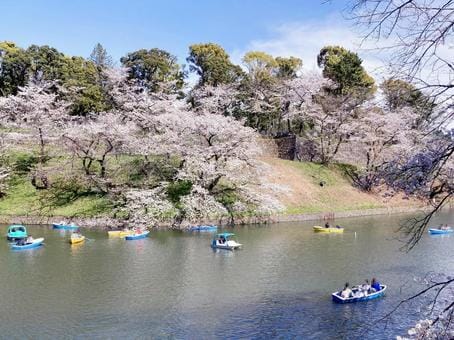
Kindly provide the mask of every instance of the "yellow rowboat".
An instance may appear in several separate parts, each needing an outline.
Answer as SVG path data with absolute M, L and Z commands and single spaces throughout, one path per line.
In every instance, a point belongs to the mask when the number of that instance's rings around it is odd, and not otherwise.
M 111 237 L 124 237 L 130 235 L 131 235 L 135 232 L 132 230 L 126 230 L 128 231 L 120 230 L 116 230 L 112 231 L 108 231 L 108 236 Z
M 318 226 L 313 226 L 314 233 L 315 232 L 332 233 L 342 233 L 344 232 L 344 228 L 330 227 L 329 228 Z
M 85 236 L 74 236 L 72 235 L 69 241 L 70 244 L 76 244 L 81 243 L 85 240 Z

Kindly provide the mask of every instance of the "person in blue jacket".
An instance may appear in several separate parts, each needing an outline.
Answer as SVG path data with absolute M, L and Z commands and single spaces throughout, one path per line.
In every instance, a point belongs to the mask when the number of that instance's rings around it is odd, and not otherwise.
M 372 277 L 371 286 L 371 290 L 380 291 L 381 289 L 380 283 L 377 281 L 375 277 L 373 279 Z

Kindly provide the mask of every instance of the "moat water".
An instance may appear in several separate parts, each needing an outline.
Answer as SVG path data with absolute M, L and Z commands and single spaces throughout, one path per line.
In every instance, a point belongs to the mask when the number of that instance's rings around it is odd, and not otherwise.
M 402 246 L 395 231 L 405 216 L 398 215 L 337 220 L 347 228 L 343 234 L 317 234 L 312 231 L 313 222 L 239 227 L 233 230 L 244 247 L 241 251 L 214 250 L 210 248 L 211 233 L 152 232 L 150 238 L 134 241 L 108 238 L 104 231 L 82 231 L 89 238 L 85 243 L 71 246 L 68 242 L 69 232 L 53 230 L 50 226 L 28 226 L 29 235 L 45 238 L 45 245 L 38 249 L 26 251 L 11 251 L 6 238 L 0 242 L 0 338 L 104 339 L 109 338 L 182 338 L 201 339 L 224 338 L 384 339 L 401 335 L 421 317 L 416 313 L 422 309 L 417 304 L 405 305 L 386 322 L 376 322 L 400 301 L 422 287 L 414 279 L 431 272 L 454 273 L 454 235 L 447 237 L 424 235 L 419 245 L 407 254 L 398 249 Z M 358 283 L 373 276 L 388 286 L 385 298 L 349 305 L 333 304 L 330 293 L 341 288 L 345 282 Z M 454 214 L 448 211 L 438 215 L 432 223 L 454 223 Z M 6 234 L 6 226 L 1 226 L 2 234 Z

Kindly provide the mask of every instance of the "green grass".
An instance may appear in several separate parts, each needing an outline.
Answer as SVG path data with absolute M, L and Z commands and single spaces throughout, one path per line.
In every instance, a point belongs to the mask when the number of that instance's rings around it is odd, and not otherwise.
M 318 205 L 303 205 L 290 207 L 286 209 L 283 213 L 286 215 L 313 214 L 319 213 L 334 212 L 343 212 L 357 210 L 364 210 L 381 208 L 386 207 L 382 204 L 377 204 L 369 202 L 362 204 L 346 204 L 345 206 L 339 205 L 334 206 Z
M 52 211 L 52 215 L 58 216 L 79 217 L 90 217 L 101 216 L 109 214 L 112 210 L 112 205 L 110 201 L 105 198 L 101 197 L 85 197 L 79 199 L 72 203 L 62 207 L 57 208 Z
M 10 182 L 10 187 L 8 191 L 8 195 L 4 198 L 0 200 L 0 215 L 7 216 L 25 216 L 29 215 L 42 216 L 86 217 L 102 216 L 109 215 L 112 210 L 112 204 L 108 199 L 101 197 L 94 196 L 84 197 L 64 206 L 59 207 L 49 211 L 40 209 L 40 198 L 39 194 L 26 177 L 15 177 Z
M 9 216 L 23 216 L 32 214 L 38 210 L 39 206 L 37 205 L 38 201 L 38 197 L 37 193 L 35 189 L 26 178 L 20 177 L 14 177 L 9 183 L 9 188 L 8 193 L 6 197 L 0 200 L 0 215 Z
M 307 162 L 285 161 L 286 165 L 300 170 L 303 175 L 307 178 L 311 179 L 311 182 L 316 185 L 323 181 L 324 185 L 329 186 L 334 186 L 343 185 L 349 182 L 342 174 L 336 166 L 332 166 L 328 167 L 324 165 L 313 163 Z

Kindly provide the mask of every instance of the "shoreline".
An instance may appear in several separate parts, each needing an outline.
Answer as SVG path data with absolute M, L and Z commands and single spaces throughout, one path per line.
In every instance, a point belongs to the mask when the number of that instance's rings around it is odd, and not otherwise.
M 318 221 L 370 216 L 383 215 L 392 215 L 421 212 L 426 211 L 430 207 L 387 207 L 382 208 L 333 212 L 324 212 L 307 214 L 287 215 L 276 215 L 247 217 L 236 220 L 236 225 L 257 224 L 276 224 L 288 222 Z M 80 226 L 81 229 L 102 230 L 117 229 L 124 226 L 124 222 L 116 219 L 100 217 L 88 218 L 71 218 L 60 216 L 54 216 L 50 217 L 42 216 L 6 216 L 0 215 L 0 224 L 13 224 L 50 225 L 53 223 L 58 223 L 62 220 L 68 220 Z M 191 225 L 213 225 L 224 226 L 228 225 L 229 217 L 193 222 L 185 221 L 180 228 L 173 228 L 170 222 L 162 222 L 157 226 L 149 228 L 153 230 L 185 230 Z

